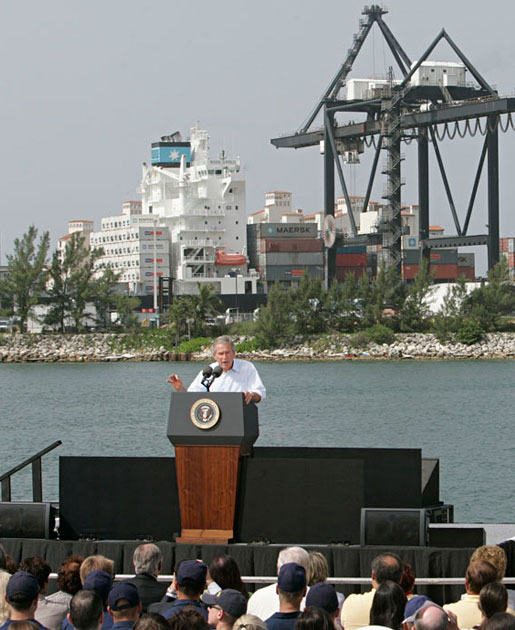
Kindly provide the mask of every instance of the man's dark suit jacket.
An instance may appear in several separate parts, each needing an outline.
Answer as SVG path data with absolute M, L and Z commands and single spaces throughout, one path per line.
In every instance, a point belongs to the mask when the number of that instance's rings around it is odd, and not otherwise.
M 155 576 L 142 573 L 136 575 L 128 581 L 136 586 L 142 603 L 143 612 L 147 612 L 147 609 L 150 604 L 161 601 L 167 590 L 168 583 L 164 582 L 158 582 Z

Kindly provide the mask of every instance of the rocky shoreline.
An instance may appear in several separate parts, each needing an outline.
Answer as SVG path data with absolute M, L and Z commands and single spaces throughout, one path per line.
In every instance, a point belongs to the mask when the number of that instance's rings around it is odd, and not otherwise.
M 272 350 L 262 350 L 251 352 L 240 352 L 239 356 L 255 360 L 271 361 L 288 360 L 338 360 L 375 359 L 388 360 L 411 359 L 500 359 L 515 358 L 515 333 L 490 333 L 479 343 L 468 345 L 455 342 L 440 343 L 433 334 L 412 334 L 397 334 L 394 343 L 382 345 L 371 343 L 365 348 L 352 347 L 352 336 L 338 334 L 318 337 L 308 341 L 298 338 L 288 347 Z M 210 356 L 209 348 L 195 354 L 182 354 L 161 348 L 122 351 L 116 349 L 124 334 L 93 334 L 76 335 L 8 334 L 0 336 L 0 363 L 54 362 L 93 362 L 207 360 Z M 245 340 L 241 338 L 236 342 Z

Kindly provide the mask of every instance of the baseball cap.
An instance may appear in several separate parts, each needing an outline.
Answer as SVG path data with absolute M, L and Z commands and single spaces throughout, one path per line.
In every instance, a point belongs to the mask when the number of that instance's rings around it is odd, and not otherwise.
M 247 598 L 240 592 L 234 589 L 225 589 L 215 594 L 204 594 L 201 599 L 207 606 L 218 606 L 225 612 L 235 618 L 237 618 L 245 614 L 247 609 Z
M 430 598 L 424 595 L 418 595 L 413 597 L 408 601 L 406 605 L 404 614 L 406 618 L 410 618 L 413 615 L 423 606 L 428 602 L 433 602 Z
M 313 606 L 321 608 L 330 614 L 334 613 L 338 608 L 338 598 L 335 589 L 331 584 L 325 583 L 317 583 L 310 588 L 306 596 L 306 607 Z
M 414 624 L 416 615 L 417 616 L 418 612 L 426 608 L 431 607 L 435 607 L 443 611 L 448 614 L 443 608 L 428 598 L 420 606 L 411 611 L 411 615 L 407 616 L 403 621 L 403 625 L 405 623 L 410 624 Z
M 198 588 L 198 590 L 202 590 L 206 582 L 207 566 L 203 563 L 196 560 L 188 560 L 183 562 L 182 562 L 177 571 L 176 578 L 179 586 L 192 586 Z
M 280 590 L 293 593 L 302 591 L 306 586 L 306 572 L 303 566 L 293 562 L 282 565 L 279 571 L 277 584 Z
M 137 606 L 140 602 L 140 599 L 138 591 L 135 585 L 129 582 L 119 582 L 110 590 L 108 598 L 108 604 L 111 609 L 115 611 L 119 611 Z M 117 602 L 123 599 L 128 601 L 128 603 L 117 606 Z
M 6 597 L 9 602 L 13 596 L 21 595 L 28 600 L 31 601 L 35 600 L 38 596 L 40 591 L 40 586 L 35 576 L 25 571 L 19 571 L 12 575 L 7 583 L 6 592 Z
M 102 570 L 96 570 L 89 573 L 84 582 L 83 589 L 95 591 L 101 598 L 104 603 L 107 599 L 113 583 L 113 577 L 108 573 Z

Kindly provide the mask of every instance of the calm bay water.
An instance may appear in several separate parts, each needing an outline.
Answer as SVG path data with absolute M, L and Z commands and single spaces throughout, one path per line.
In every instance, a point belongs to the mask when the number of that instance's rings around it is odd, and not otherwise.
M 515 418 L 515 361 L 348 362 L 261 363 L 258 367 L 269 396 L 260 406 L 260 436 L 256 446 L 385 447 L 420 447 L 424 457 L 440 458 L 441 500 L 455 504 L 455 521 L 515 522 L 515 506 L 510 489 L 515 487 L 513 422 Z M 202 365 L 194 363 L 92 363 L 88 364 L 21 364 L 0 366 L 0 474 L 55 440 L 62 439 L 63 445 L 43 459 L 44 500 L 58 499 L 58 455 L 166 456 L 174 452 L 165 435 L 171 388 L 165 381 L 169 372 L 176 371 L 189 383 Z M 13 477 L 13 499 L 31 498 L 30 469 Z

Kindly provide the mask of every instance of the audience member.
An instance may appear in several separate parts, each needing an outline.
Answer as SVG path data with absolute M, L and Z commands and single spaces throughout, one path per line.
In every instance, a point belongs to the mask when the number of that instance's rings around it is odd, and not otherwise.
M 169 624 L 167 620 L 165 620 L 163 616 L 157 613 L 143 613 L 135 625 L 133 630 L 169 630 Z
M 515 618 L 512 614 L 506 613 L 496 613 L 489 618 L 485 619 L 485 623 L 481 625 L 481 630 L 515 630 Z
M 85 558 L 80 567 L 80 575 L 81 583 L 84 584 L 86 578 L 91 572 L 99 570 L 107 573 L 114 578 L 114 561 L 102 555 L 97 554 Z
M 102 625 L 104 617 L 104 612 L 101 598 L 98 594 L 91 590 L 79 590 L 72 598 L 70 602 L 70 611 L 68 614 L 68 620 L 76 630 L 99 630 Z
M 208 622 L 211 627 L 220 630 L 231 630 L 236 620 L 246 613 L 247 605 L 247 598 L 244 594 L 237 590 L 228 588 L 218 592 L 215 595 L 206 593 L 202 596 L 202 601 L 208 606 Z
M 7 560 L 5 551 L 2 545 L 0 543 L 0 624 L 7 620 L 9 616 L 9 612 L 7 603 L 5 597 L 6 590 L 7 584 L 11 576 L 9 572 L 6 570 L 7 564 Z
M 219 554 L 213 559 L 208 568 L 207 579 L 209 593 L 214 594 L 221 590 L 232 589 L 239 591 L 248 598 L 248 592 L 241 578 L 240 570 L 237 563 L 232 556 L 225 554 Z
M 483 545 L 475 550 L 470 559 L 469 563 L 471 564 L 481 560 L 489 562 L 496 568 L 498 581 L 500 582 L 504 579 L 507 565 L 507 557 L 504 549 L 496 545 Z M 511 589 L 507 589 L 508 603 L 508 607 L 515 611 L 515 591 Z
M 185 607 L 176 614 L 171 617 L 168 623 L 170 630 L 210 630 L 210 627 L 204 614 L 200 611 L 191 607 Z
M 35 621 L 23 620 L 25 621 L 16 621 L 12 622 L 9 626 L 10 630 L 38 630 L 39 626 L 36 625 Z
M 113 623 L 113 618 L 107 611 L 107 599 L 113 583 L 113 576 L 106 572 L 101 570 L 94 570 L 89 573 L 85 579 L 83 586 L 84 590 L 93 591 L 100 597 L 103 605 L 104 616 L 103 617 L 102 630 L 111 630 Z M 73 630 L 73 625 L 68 616 L 64 621 L 62 626 L 62 630 Z
M 20 621 L 32 621 L 38 626 L 40 630 L 47 630 L 41 623 L 35 620 L 34 615 L 38 605 L 38 600 L 40 589 L 38 581 L 32 574 L 25 571 L 19 571 L 11 576 L 7 585 L 5 596 L 8 604 L 9 612 L 9 619 L 0 626 L 0 630 L 6 630 L 13 622 Z
M 258 617 L 254 615 L 248 614 L 244 614 L 236 620 L 233 626 L 233 630 L 266 630 L 266 624 L 263 620 Z
M 147 543 L 137 547 L 133 555 L 133 563 L 136 576 L 129 581 L 137 587 L 144 613 L 150 604 L 161 601 L 167 590 L 167 583 L 158 581 L 157 578 L 162 569 L 162 555 L 159 547 L 151 543 Z
M 31 574 L 37 579 L 40 589 L 37 609 L 35 613 L 35 619 L 50 630 L 60 630 L 62 624 L 68 611 L 68 606 L 60 603 L 47 600 L 45 596 L 48 585 L 51 568 L 41 557 L 36 556 L 26 558 L 20 563 L 19 568 L 21 571 L 25 571 Z
M 414 596 L 413 593 L 415 582 L 415 574 L 410 564 L 403 561 L 403 569 L 400 581 L 400 585 L 409 601 L 410 598 Z
M 378 586 L 375 592 L 370 612 L 370 627 L 379 626 L 393 630 L 400 630 L 403 621 L 407 598 L 402 588 L 397 583 L 390 581 L 386 581 Z
M 275 613 L 279 611 L 279 598 L 277 593 L 276 584 L 272 584 L 260 589 L 259 589 L 250 597 L 247 609 L 247 612 L 265 620 Z M 289 547 L 284 549 L 279 553 L 277 561 L 277 574 L 284 564 L 294 562 L 302 566 L 308 574 L 309 567 L 309 555 L 307 551 L 300 547 Z M 301 602 L 301 609 L 304 609 L 304 602 Z
M 421 607 L 417 611 L 412 617 L 405 620 L 404 626 L 412 627 L 416 630 L 458 630 L 456 623 L 456 616 L 446 611 L 435 603 L 428 601 Z
M 117 582 L 108 594 L 108 611 L 113 619 L 112 630 L 132 630 L 141 615 L 142 607 L 138 591 L 135 585 L 129 582 Z
M 265 621 L 268 630 L 293 630 L 295 623 L 301 612 L 300 608 L 302 599 L 306 594 L 307 581 L 305 568 L 297 563 L 290 562 L 281 566 L 278 577 L 276 589 L 279 599 L 279 611 L 275 613 Z
M 80 578 L 80 566 L 84 559 L 81 555 L 72 555 L 64 560 L 58 569 L 57 582 L 59 589 L 57 592 L 47 596 L 47 600 L 65 605 L 69 611 L 70 602 L 73 596 L 83 587 Z
M 316 584 L 326 582 L 329 576 L 329 566 L 326 558 L 322 553 L 310 551 L 309 556 L 308 583 L 309 588 Z M 341 629 L 339 618 L 344 599 L 344 594 L 335 591 L 338 601 L 338 611 L 337 609 L 338 619 L 336 622 L 336 628 Z M 306 599 L 306 606 L 311 605 L 307 603 L 307 596 Z
M 328 613 L 324 609 L 317 607 L 307 607 L 301 613 L 297 619 L 294 628 L 297 630 L 333 630 L 334 628 L 333 622 Z
M 491 582 L 482 588 L 479 594 L 479 606 L 484 618 L 489 618 L 495 614 L 501 612 L 506 612 L 508 605 L 508 596 L 506 587 L 501 582 Z
M 328 614 L 334 627 L 339 630 L 339 620 L 338 616 L 339 608 L 339 603 L 336 591 L 332 585 L 325 582 L 320 582 L 312 585 L 306 596 L 306 608 L 315 607 L 325 610 Z
M 187 560 L 181 562 L 178 566 L 175 573 L 173 583 L 173 589 L 177 594 L 177 598 L 172 603 L 165 601 L 150 605 L 148 609 L 151 612 L 158 612 L 168 619 L 186 607 L 191 606 L 201 612 L 207 620 L 207 609 L 200 599 L 206 585 L 207 566 L 203 563 L 197 560 Z
M 373 600 L 377 587 L 388 580 L 399 584 L 402 575 L 403 567 L 401 559 L 395 553 L 383 553 L 373 559 L 371 566 L 371 572 L 372 590 L 362 594 L 352 594 L 346 597 L 342 607 L 341 618 L 342 627 L 346 630 L 352 630 L 369 625 L 370 621 L 370 612 Z
M 466 594 L 460 601 L 444 605 L 444 610 L 453 612 L 457 618 L 457 623 L 460 628 L 472 628 L 481 623 L 482 617 L 481 612 L 478 606 L 479 600 L 479 594 L 481 590 L 486 584 L 497 581 L 497 573 L 496 568 L 489 562 L 483 561 L 479 561 L 469 565 L 466 572 L 465 581 L 465 586 Z

